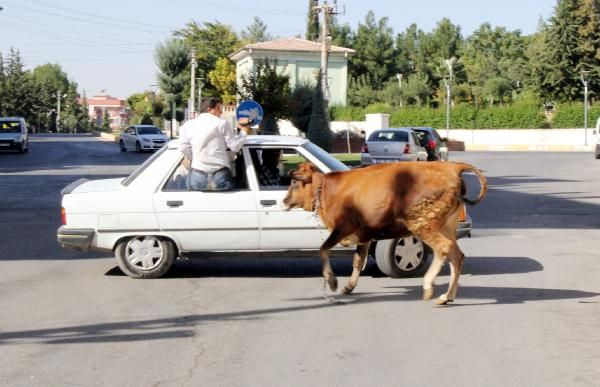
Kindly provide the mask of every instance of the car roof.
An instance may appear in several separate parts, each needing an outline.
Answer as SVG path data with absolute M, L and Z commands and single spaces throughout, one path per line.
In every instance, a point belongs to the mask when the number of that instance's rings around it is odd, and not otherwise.
M 135 124 L 130 126 L 139 127 L 157 127 L 156 125 L 140 124 Z
M 24 119 L 23 117 L 18 116 L 14 116 L 12 117 L 0 117 L 0 121 L 12 121 Z
M 409 127 L 400 127 L 398 128 L 385 128 L 379 129 L 376 131 L 409 131 L 413 129 Z
M 251 145 L 270 146 L 297 146 L 302 145 L 308 142 L 308 140 L 304 138 L 295 136 L 269 135 L 249 135 L 246 139 L 244 145 L 246 146 Z M 180 144 L 180 139 L 174 139 L 169 142 L 169 149 L 176 148 Z

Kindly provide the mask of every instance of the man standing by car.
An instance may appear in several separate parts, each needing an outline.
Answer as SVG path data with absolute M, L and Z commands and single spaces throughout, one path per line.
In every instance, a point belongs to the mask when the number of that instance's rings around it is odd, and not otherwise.
M 241 148 L 250 128 L 240 126 L 240 133 L 236 136 L 230 123 L 221 117 L 222 111 L 222 100 L 217 97 L 211 97 L 204 101 L 202 108 L 203 112 L 197 118 L 190 120 L 183 125 L 181 129 L 182 134 L 179 149 L 191 162 L 191 170 L 189 176 L 189 186 L 191 190 L 212 191 L 221 191 L 235 188 L 235 182 L 230 169 L 230 160 L 228 150 L 237 153 Z

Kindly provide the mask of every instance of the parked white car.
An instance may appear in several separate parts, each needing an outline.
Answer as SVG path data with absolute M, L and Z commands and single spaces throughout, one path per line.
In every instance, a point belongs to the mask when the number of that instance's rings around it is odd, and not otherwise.
M 136 278 L 156 278 L 166 273 L 177 257 L 191 257 L 200 252 L 219 252 L 223 254 L 237 252 L 260 253 L 275 252 L 301 250 L 316 251 L 328 234 L 314 215 L 301 209 L 285 211 L 280 207 L 289 185 L 288 171 L 300 162 L 310 160 L 321 172 L 348 170 L 347 166 L 308 140 L 290 136 L 249 136 L 234 162 L 234 167 L 238 188 L 230 191 L 213 192 L 189 191 L 186 183 L 187 169 L 183 156 L 177 148 L 179 140 L 174 140 L 150 157 L 128 177 L 89 181 L 85 179 L 76 180 L 62 190 L 62 225 L 57 231 L 58 242 L 66 249 L 113 251 L 121 269 L 130 276 Z M 396 277 L 416 275 L 426 268 L 430 251 L 418 238 L 410 237 L 373 243 L 371 253 L 375 255 L 378 266 L 384 274 Z M 260 186 L 257 174 L 264 149 L 278 149 L 284 154 L 279 170 L 283 186 Z M 470 219 L 466 217 L 459 225 L 459 238 L 470 234 Z
M 389 128 L 377 130 L 370 134 L 361 151 L 361 165 L 368 165 L 380 163 L 386 163 L 402 161 L 423 161 L 427 160 L 427 152 L 425 148 L 421 146 L 420 141 L 416 133 L 411 128 Z
M 153 125 L 133 125 L 124 130 L 121 135 L 119 141 L 119 146 L 121 151 L 124 152 L 130 149 L 134 149 L 139 152 L 147 150 L 156 150 L 161 148 L 169 141 L 169 137 L 164 134 L 159 128 Z

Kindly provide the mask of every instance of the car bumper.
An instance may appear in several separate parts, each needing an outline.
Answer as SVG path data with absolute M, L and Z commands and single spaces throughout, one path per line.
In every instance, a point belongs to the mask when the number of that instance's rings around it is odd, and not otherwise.
M 417 156 L 413 155 L 404 155 L 392 157 L 375 157 L 363 153 L 361 156 L 361 165 L 368 165 L 386 163 L 390 163 L 406 161 L 417 161 Z
M 142 144 L 142 149 L 147 150 L 157 150 L 162 148 L 165 144 L 163 143 L 161 144 Z
M 57 231 L 57 241 L 63 248 L 81 251 L 86 251 L 90 250 L 90 247 L 95 234 L 95 230 L 91 229 L 71 229 L 61 226 Z

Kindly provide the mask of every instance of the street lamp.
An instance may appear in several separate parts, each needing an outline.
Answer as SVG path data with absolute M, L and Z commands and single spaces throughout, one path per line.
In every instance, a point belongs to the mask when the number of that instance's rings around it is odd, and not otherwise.
M 444 77 L 447 95 L 446 100 L 447 107 L 446 108 L 446 137 L 449 138 L 450 114 L 450 102 L 451 92 L 450 90 L 453 77 L 453 66 L 457 58 L 453 57 L 452 58 L 444 60 L 445 64 L 448 69 L 448 77 Z
M 585 136 L 584 145 L 588 146 L 587 138 L 588 116 L 588 83 L 590 71 L 585 70 L 581 70 L 583 71 L 580 71 L 580 77 L 584 87 L 584 132 Z
M 403 74 L 399 73 L 397 73 L 396 76 L 399 82 L 400 97 L 399 98 L 399 107 L 402 107 L 402 93 L 401 95 L 402 80 Z

